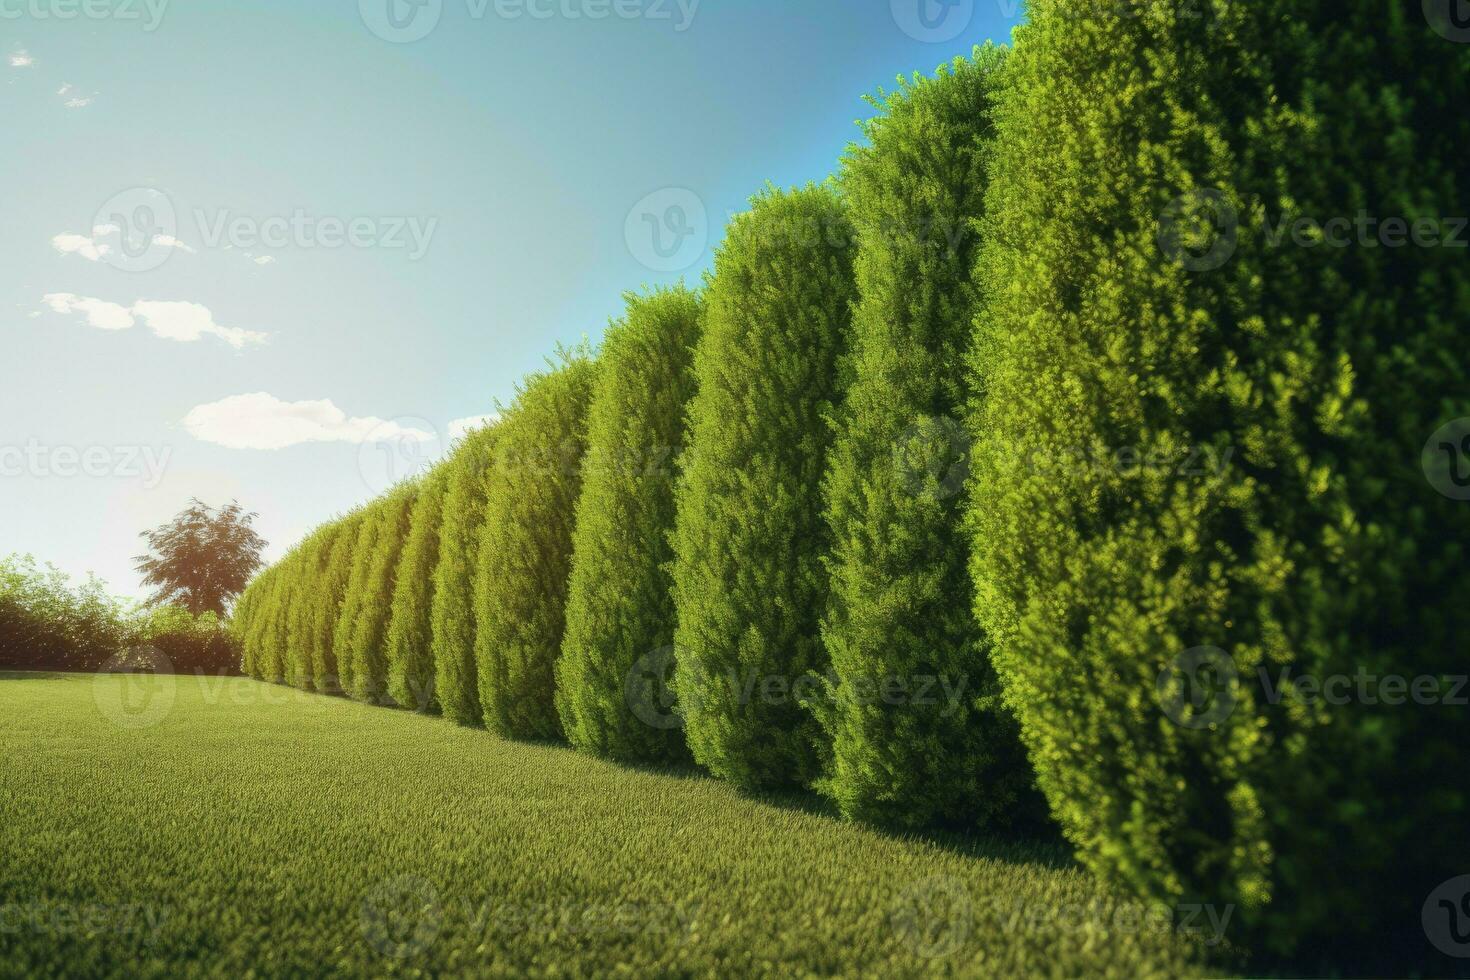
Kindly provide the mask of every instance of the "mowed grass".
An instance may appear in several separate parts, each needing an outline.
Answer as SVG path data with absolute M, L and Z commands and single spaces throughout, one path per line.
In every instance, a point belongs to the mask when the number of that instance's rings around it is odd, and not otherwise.
M 749 975 L 1174 976 L 1212 972 L 1205 943 L 1144 910 L 1114 901 L 1052 845 L 894 837 L 836 819 L 801 801 L 756 801 L 702 775 L 641 771 L 593 760 L 561 747 L 508 742 L 443 721 L 239 679 L 0 674 L 0 973 L 17 976 L 286 976 L 414 974 L 744 976 Z

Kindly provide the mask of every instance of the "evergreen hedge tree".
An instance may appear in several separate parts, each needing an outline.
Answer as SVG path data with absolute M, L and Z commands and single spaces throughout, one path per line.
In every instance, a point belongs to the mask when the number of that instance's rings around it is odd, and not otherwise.
M 444 716 L 462 725 L 479 725 L 482 720 L 475 649 L 475 601 L 474 582 L 484 510 L 487 475 L 493 464 L 498 429 L 493 424 L 469 433 L 446 464 L 446 485 L 431 608 L 431 630 L 435 697 Z
M 350 566 L 338 614 L 333 630 L 333 654 L 336 661 L 338 686 L 343 693 L 349 694 L 354 690 L 356 658 L 354 652 L 359 620 L 365 616 L 365 607 L 369 599 L 369 581 L 374 559 L 374 549 L 387 507 L 386 500 L 380 499 L 365 506 L 349 556 Z
M 832 768 L 819 787 L 850 817 L 899 826 L 1000 822 L 1040 809 L 1014 720 L 1002 705 L 986 642 L 974 619 L 962 521 L 969 448 L 962 421 L 968 394 L 965 364 L 976 300 L 972 276 L 978 241 L 973 224 L 980 217 L 1004 50 L 988 46 L 926 78 L 900 79 L 898 90 L 872 103 L 881 115 L 863 126 L 866 142 L 848 149 L 841 184 L 857 231 L 856 280 L 850 383 L 838 420 L 824 491 L 833 544 L 828 562 L 833 599 L 822 630 L 835 681 L 814 707 L 833 740 Z
M 408 535 L 411 515 L 420 488 L 416 481 L 399 485 L 382 499 L 375 524 L 357 608 L 348 639 L 351 662 L 350 679 L 344 688 L 352 698 L 369 703 L 379 703 L 386 697 L 388 668 L 386 641 L 392 609 L 399 558 Z
M 295 549 L 286 562 L 291 594 L 285 654 L 286 670 L 286 682 L 293 687 L 305 690 L 314 689 L 316 680 L 312 664 L 309 640 L 313 609 L 314 585 L 320 572 L 322 532 L 318 529 Z
M 675 689 L 695 761 L 742 787 L 807 784 L 821 773 L 822 733 L 799 701 L 817 690 L 814 676 L 827 668 L 818 625 L 828 588 L 820 560 L 830 544 L 820 500 L 820 483 L 830 440 L 827 418 L 838 395 L 837 368 L 853 301 L 852 230 L 831 188 L 811 186 L 787 192 L 769 189 L 754 199 L 752 210 L 733 219 L 707 287 L 703 334 L 694 360 L 698 391 L 690 407 L 690 441 L 678 491 L 673 580 L 678 621 L 675 639 Z
M 596 367 L 585 349 L 564 352 L 556 369 L 529 377 L 497 426 L 495 465 L 489 470 L 475 579 L 478 689 L 485 725 L 505 737 L 556 738 L 562 733 L 555 705 L 554 667 L 563 637 L 575 511 L 586 444 L 586 414 Z
M 434 667 L 432 643 L 432 609 L 435 572 L 438 561 L 446 472 L 442 465 L 425 476 L 410 515 L 408 534 L 398 565 L 386 640 L 389 694 L 398 705 L 427 713 L 434 707 Z
M 363 511 L 357 511 L 333 523 L 331 530 L 331 540 L 319 579 L 312 587 L 312 616 L 308 640 L 313 672 L 317 680 L 317 689 L 326 693 L 342 693 L 335 650 L 335 630 L 343 609 L 344 598 L 354 564 L 354 552 L 364 519 Z
M 571 574 L 566 605 L 566 630 L 556 668 L 558 714 L 567 738 L 577 748 L 620 760 L 658 762 L 685 759 L 689 755 L 682 734 L 663 704 L 665 678 L 646 677 L 649 660 L 673 645 L 674 612 L 667 564 L 673 559 L 669 537 L 674 522 L 673 463 L 684 441 L 685 410 L 694 389 L 692 350 L 698 335 L 700 302 L 696 294 L 680 286 L 642 296 L 628 294 L 626 318 L 611 327 L 603 340 L 588 422 L 588 452 L 576 514 Z M 667 670 L 666 656 L 655 666 Z
M 1236 940 L 1407 955 L 1426 948 L 1420 913 L 1435 885 L 1466 870 L 1467 712 L 1442 700 L 1465 661 L 1460 621 L 1470 604 L 1470 509 L 1434 486 L 1454 459 L 1431 435 L 1470 410 L 1464 367 L 1470 282 L 1444 219 L 1466 214 L 1470 48 L 1438 36 L 1415 5 L 1316 0 L 1149 10 L 1035 0 L 1010 62 L 978 277 L 986 307 L 977 322 L 973 537 L 977 611 L 1051 808 L 1091 869 L 1153 900 L 1235 907 Z M 1392 703 L 1385 687 L 1358 694 L 1361 676 L 1431 679 L 1438 703 Z M 1283 676 L 1350 679 L 1346 704 L 1283 681 Z M 1437 248 L 1405 241 L 1415 227 L 1439 227 Z

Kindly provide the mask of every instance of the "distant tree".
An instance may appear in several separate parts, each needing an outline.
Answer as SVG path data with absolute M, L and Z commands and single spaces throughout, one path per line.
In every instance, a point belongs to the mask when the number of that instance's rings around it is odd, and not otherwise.
M 252 576 L 262 565 L 261 552 L 267 543 L 252 528 L 257 514 L 244 511 L 235 500 L 216 510 L 196 499 L 170 522 L 139 535 L 148 541 L 149 553 L 135 558 L 135 567 L 143 578 L 143 584 L 155 590 L 149 601 L 150 605 L 176 604 L 197 615 L 209 611 L 223 617 L 229 603 L 243 591 Z

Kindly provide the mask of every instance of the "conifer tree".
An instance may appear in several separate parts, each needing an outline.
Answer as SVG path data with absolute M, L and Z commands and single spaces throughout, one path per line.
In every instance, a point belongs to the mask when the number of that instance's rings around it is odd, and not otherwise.
M 427 713 L 435 706 L 432 637 L 432 609 L 435 572 L 438 561 L 446 472 L 441 464 L 425 477 L 410 516 L 408 536 L 399 559 L 387 635 L 388 691 L 397 705 Z
M 972 278 L 978 235 L 1003 50 L 988 46 L 926 78 L 917 76 L 873 104 L 881 113 L 863 127 L 864 143 L 849 148 L 841 180 L 858 241 L 850 387 L 837 417 L 835 442 L 825 483 L 826 516 L 832 531 L 832 603 L 822 631 L 836 681 L 814 706 L 833 738 L 832 770 L 820 785 L 847 816 L 898 826 L 1005 822 L 1038 805 L 1014 720 L 1002 706 L 985 639 L 974 620 L 967 566 L 969 548 L 961 529 L 969 440 L 962 421 L 969 395 L 965 367 L 976 301 Z
M 475 650 L 475 608 L 474 577 L 483 518 L 487 474 L 493 465 L 498 428 L 493 424 L 468 433 L 446 465 L 446 484 L 431 610 L 435 697 L 444 716 L 462 725 L 478 725 L 482 721 Z
M 685 411 L 694 389 L 692 350 L 698 335 L 700 304 L 697 295 L 680 286 L 626 297 L 627 315 L 607 331 L 599 355 L 599 371 L 589 411 L 587 459 L 577 508 L 565 634 L 557 667 L 557 706 L 563 729 L 574 747 L 624 761 L 662 762 L 688 758 L 676 715 L 666 706 L 668 658 L 659 654 L 673 646 L 674 613 L 668 569 L 674 514 L 674 462 L 684 441 Z
M 537 739 L 559 738 L 561 729 L 555 705 L 554 669 L 563 636 L 575 511 L 586 444 L 586 416 L 595 371 L 594 363 L 585 349 L 562 351 L 561 363 L 549 371 L 529 377 L 497 426 L 495 463 L 489 472 L 475 579 L 478 690 L 486 726 L 504 736 Z
M 1441 38 L 1416 5 L 1321 0 L 1138 9 L 1035 0 L 1010 62 L 980 260 L 973 540 L 978 615 L 1052 810 L 1092 870 L 1152 901 L 1233 907 L 1236 938 L 1278 948 L 1425 948 L 1420 912 L 1435 886 L 1465 869 L 1467 711 L 1436 701 L 1394 705 L 1378 691 L 1333 702 L 1310 691 L 1331 678 L 1444 678 L 1464 671 L 1462 614 L 1470 605 L 1470 508 L 1439 491 L 1456 449 L 1442 454 L 1437 429 L 1470 413 L 1463 366 L 1470 292 L 1463 251 L 1444 247 L 1444 218 L 1467 213 L 1464 149 L 1470 142 L 1470 47 Z M 1376 219 L 1361 238 L 1359 214 Z
M 678 622 L 674 646 L 676 691 L 689 745 L 697 762 L 742 787 L 805 785 L 821 771 L 823 734 L 799 701 L 815 694 L 827 665 L 818 627 L 828 588 L 821 562 L 831 539 L 822 515 L 820 484 L 830 441 L 827 419 L 838 396 L 838 361 L 849 326 L 853 294 L 852 229 L 834 192 L 826 186 L 785 191 L 767 189 L 731 224 L 707 288 L 704 327 L 694 363 L 698 389 L 690 407 L 690 441 L 678 490 L 673 579 Z

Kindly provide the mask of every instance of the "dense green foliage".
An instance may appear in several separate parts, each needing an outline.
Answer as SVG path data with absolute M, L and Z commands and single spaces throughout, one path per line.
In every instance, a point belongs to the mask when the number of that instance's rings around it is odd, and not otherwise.
M 409 528 L 397 569 L 386 641 L 388 677 L 388 692 L 397 705 L 427 713 L 435 704 L 433 694 L 435 671 L 433 659 L 432 612 L 435 572 L 438 562 L 446 473 L 442 467 L 434 470 L 423 480 L 409 519 Z
M 91 671 L 147 665 L 153 669 L 193 673 L 237 673 L 241 649 L 212 611 L 196 615 L 172 604 L 139 606 L 110 595 L 101 581 L 92 576 L 77 584 L 54 566 L 39 566 L 31 556 L 0 557 L 0 669 Z
M 335 651 L 335 631 L 353 565 L 353 553 L 364 517 L 360 510 L 328 526 L 331 542 L 318 577 L 311 582 L 300 582 L 297 587 L 307 591 L 312 596 L 312 609 L 306 641 L 310 648 L 310 658 L 317 690 L 335 694 L 341 690 Z
M 14 976 L 528 976 L 553 972 L 568 976 L 1183 976 L 1201 973 L 1188 941 L 1161 928 L 1125 925 L 1149 921 L 1050 850 L 975 841 L 954 846 L 899 839 L 821 815 L 741 797 L 714 780 L 631 771 L 563 749 L 504 741 L 428 718 L 282 690 L 244 679 L 208 685 L 180 678 L 168 712 L 154 726 L 122 730 L 98 712 L 94 699 L 113 693 L 92 678 L 0 679 L 0 877 L 5 897 L 4 974 Z
M 687 758 L 684 739 L 665 704 L 665 677 L 652 678 L 644 668 L 673 644 L 674 612 L 667 564 L 673 559 L 669 536 L 674 524 L 674 462 L 684 442 L 685 408 L 694 390 L 692 352 L 698 334 L 700 305 L 697 295 L 681 287 L 628 297 L 626 317 L 607 331 L 599 356 L 599 371 L 589 411 L 587 460 L 576 514 L 573 559 L 567 600 L 566 629 L 556 675 L 558 712 L 567 738 L 576 747 L 621 760 L 655 762 Z M 665 672 L 670 665 L 664 657 L 656 666 Z
M 497 426 L 491 425 L 468 434 L 447 464 L 446 487 L 441 524 L 438 562 L 435 569 L 431 614 L 435 696 L 443 715 L 461 724 L 474 726 L 482 721 L 475 650 L 475 602 L 473 584 L 483 521 L 487 475 L 496 455 Z
M 562 642 L 575 513 L 586 446 L 587 410 L 596 370 L 586 351 L 564 351 L 559 366 L 528 378 L 496 427 L 495 459 L 487 474 L 485 505 L 474 579 L 478 689 L 485 726 L 503 735 L 525 738 L 554 738 L 562 734 L 555 706 L 554 668 Z
M 837 397 L 837 362 L 851 318 L 853 232 L 832 190 L 814 186 L 786 192 L 770 189 L 753 200 L 752 210 L 735 218 L 719 251 L 707 289 L 705 319 L 695 361 L 698 391 L 690 407 L 690 442 L 678 491 L 673 579 L 678 621 L 675 642 L 675 687 L 688 741 L 696 760 L 719 776 L 744 787 L 808 784 L 821 770 L 820 730 L 797 700 L 817 688 L 809 674 L 826 668 L 818 624 L 828 587 L 820 561 L 830 542 L 820 505 L 820 483 L 830 440 L 827 418 Z
M 985 48 L 928 78 L 900 79 L 900 88 L 875 104 L 882 113 L 864 127 L 865 143 L 851 147 L 844 161 L 842 188 L 858 234 L 855 270 L 859 297 L 854 313 L 850 376 L 824 488 L 833 544 L 830 559 L 832 602 L 822 629 L 835 681 L 815 705 L 834 742 L 830 774 L 819 785 L 849 816 L 902 826 L 1004 822 L 1037 809 L 1030 772 L 974 618 L 962 522 L 968 446 L 961 420 L 968 395 L 964 366 L 976 307 L 972 276 L 993 126 L 991 115 L 1003 61 L 1001 49 Z
M 148 542 L 148 553 L 137 557 L 135 566 L 144 585 L 153 588 L 150 605 L 175 605 L 197 615 L 210 612 L 222 618 L 232 600 L 241 593 L 262 563 L 260 555 L 266 543 L 253 529 L 256 514 L 248 512 L 235 501 L 214 509 L 195 498 L 186 508 L 168 522 L 141 535 Z
M 358 625 L 363 617 L 364 605 L 370 599 L 369 581 L 374 563 L 374 550 L 388 505 L 386 499 L 380 499 L 364 508 L 350 556 L 350 567 L 334 626 L 333 639 L 333 653 L 337 666 L 337 679 L 340 692 L 349 693 L 353 690 L 355 669 L 358 659 L 354 652 Z
M 351 660 L 349 679 L 344 685 L 346 692 L 355 699 L 370 703 L 382 701 L 387 696 L 387 636 L 395 591 L 396 573 L 419 489 L 418 483 L 406 483 L 394 489 L 378 506 L 378 512 L 366 565 L 354 607 L 354 617 L 349 625 L 348 644 Z
M 1310 0 L 1137 10 L 1037 0 L 1015 43 L 1013 89 L 1003 101 L 979 282 L 987 307 L 978 320 L 974 535 L 977 614 L 995 642 L 995 659 L 1052 809 L 1090 867 L 1149 899 L 1236 905 L 1247 932 L 1278 947 L 1393 950 L 1400 939 L 1424 948 L 1420 911 L 1433 886 L 1466 868 L 1467 771 L 1462 760 L 1470 713 L 1444 702 L 1464 668 L 1462 618 L 1470 603 L 1470 508 L 1437 492 L 1420 468 L 1421 446 L 1445 422 L 1470 413 L 1463 361 L 1470 290 L 1463 250 L 1381 238 L 1426 220 L 1446 243 L 1465 213 L 1470 51 L 1431 32 L 1416 5 Z M 1354 693 L 1341 704 L 1281 680 L 1288 675 L 1319 683 L 1362 676 L 1431 679 L 1439 704 Z M 1365 212 L 1375 220 L 1367 241 L 1344 237 Z

